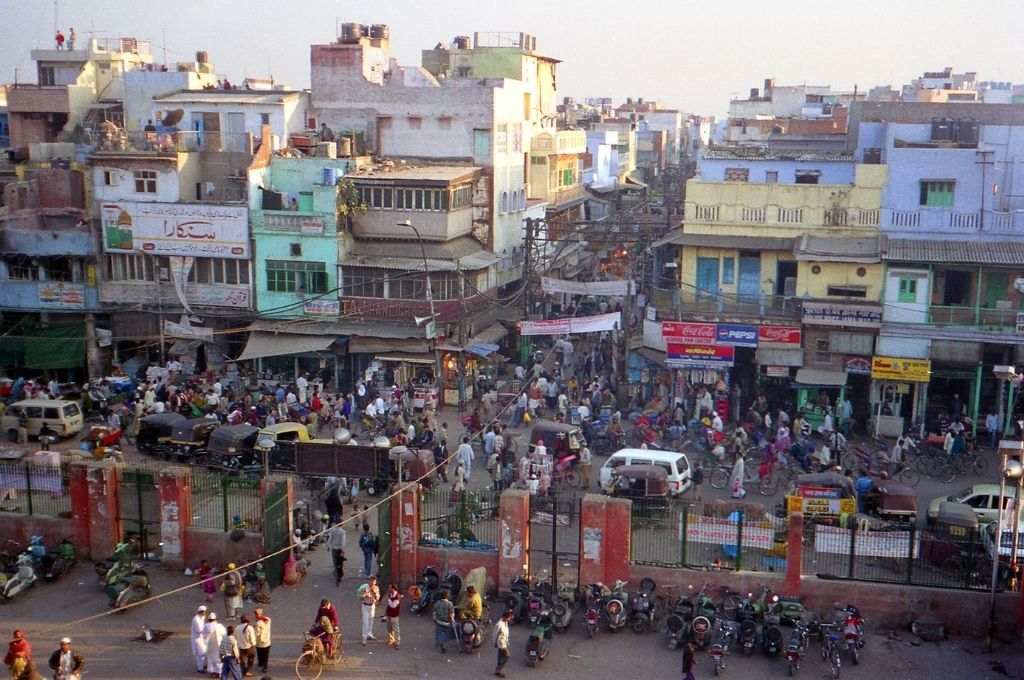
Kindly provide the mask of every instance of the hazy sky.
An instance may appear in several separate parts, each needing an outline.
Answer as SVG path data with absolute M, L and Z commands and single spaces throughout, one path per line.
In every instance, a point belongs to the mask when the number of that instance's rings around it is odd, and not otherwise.
M 59 0 L 60 27 L 74 26 L 81 41 L 92 32 L 98 37 L 134 36 L 152 41 L 157 58 L 162 60 L 165 33 L 168 61 L 191 60 L 196 49 L 208 49 L 218 72 L 233 80 L 272 73 L 276 79 L 297 87 L 309 87 L 309 45 L 334 39 L 335 20 L 390 24 L 394 53 L 403 64 L 419 64 L 419 50 L 473 31 L 521 31 L 535 34 L 539 51 L 564 61 L 558 72 L 559 93 L 565 95 L 655 98 L 690 112 L 722 114 L 729 99 L 773 76 L 779 84 L 814 83 L 845 87 L 904 83 L 924 71 L 951 65 L 958 71 L 975 70 L 981 79 L 1024 82 L 1024 64 L 1019 33 L 1024 7 L 1014 0 L 911 0 L 805 1 L 766 0 L 628 2 L 604 0 L 455 0 L 370 2 L 365 0 L 170 0 Z M 53 43 L 54 0 L 0 0 L 0 82 L 13 80 L 16 67 L 22 80 L 35 81 L 28 50 Z

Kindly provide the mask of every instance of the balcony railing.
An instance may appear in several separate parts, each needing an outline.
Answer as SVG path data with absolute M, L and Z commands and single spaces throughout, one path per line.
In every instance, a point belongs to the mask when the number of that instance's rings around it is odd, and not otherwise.
M 95 153 L 106 154 L 136 153 L 162 155 L 171 155 L 181 152 L 196 152 L 200 151 L 252 153 L 253 136 L 248 133 L 207 132 L 193 131 L 160 132 L 128 131 L 122 129 L 108 130 L 98 128 L 89 131 L 89 137 L 95 145 Z
M 907 231 L 932 232 L 969 233 L 1024 234 L 1024 210 L 1006 211 L 962 211 L 938 208 L 921 208 L 904 210 L 888 209 L 882 210 L 883 217 L 881 225 L 884 229 Z
M 319 213 L 310 213 L 300 212 L 263 210 L 262 229 L 266 231 L 320 236 L 324 234 L 328 218 Z
M 799 319 L 800 313 L 799 299 L 778 295 L 741 295 L 705 292 L 685 288 L 679 289 L 651 288 L 652 299 L 659 312 L 667 317 L 673 315 L 677 308 L 681 314 L 695 313 L 713 315 L 734 315 Z
M 740 204 L 707 204 L 686 202 L 686 221 L 715 223 L 758 224 L 780 226 L 814 226 L 860 228 L 875 228 L 879 225 L 881 211 L 877 209 L 802 207 L 784 207 L 776 205 L 751 206 Z
M 1016 309 L 1003 309 L 969 306 L 934 306 L 929 306 L 927 321 L 933 325 L 971 327 L 994 330 L 1009 331 L 1017 330 L 1018 325 L 1018 317 L 1024 313 Z

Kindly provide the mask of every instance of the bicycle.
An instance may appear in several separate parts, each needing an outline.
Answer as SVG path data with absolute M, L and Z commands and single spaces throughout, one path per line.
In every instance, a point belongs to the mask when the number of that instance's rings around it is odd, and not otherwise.
M 978 454 L 976 450 L 954 455 L 947 455 L 942 462 L 942 466 L 938 471 L 937 478 L 944 483 L 950 483 L 960 476 L 968 474 L 983 477 L 988 469 L 987 460 Z
M 783 465 L 776 463 L 768 474 L 759 480 L 759 493 L 764 496 L 774 496 L 780 488 L 788 487 L 792 482 L 796 480 L 797 476 L 804 473 L 798 466 L 790 465 Z
M 713 488 L 718 489 L 723 489 L 727 487 L 731 478 L 733 466 L 725 464 L 720 462 L 716 462 L 710 474 L 710 483 Z M 759 481 L 757 466 L 749 465 L 745 463 L 743 484 L 751 484 Z
M 323 672 L 324 666 L 338 663 L 342 659 L 341 638 L 341 632 L 334 632 L 333 637 L 332 654 L 328 656 L 323 644 L 319 638 L 306 633 L 302 652 L 295 662 L 295 675 L 301 680 L 317 680 Z
M 820 627 L 822 644 L 821 649 L 821 655 L 823 660 L 828 662 L 830 666 L 831 677 L 836 680 L 840 677 L 841 666 L 840 647 L 840 639 L 842 634 L 840 624 L 826 624 L 822 623 Z

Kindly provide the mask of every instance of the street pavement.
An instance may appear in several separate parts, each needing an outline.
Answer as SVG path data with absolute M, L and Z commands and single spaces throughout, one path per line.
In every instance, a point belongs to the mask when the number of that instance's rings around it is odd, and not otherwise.
M 56 584 L 42 584 L 0 609 L 6 628 L 21 627 L 33 645 L 37 662 L 44 664 L 60 636 L 71 636 L 75 648 L 86 657 L 88 680 L 136 680 L 142 678 L 197 678 L 189 652 L 188 627 L 194 608 L 205 600 L 198 589 L 176 594 L 129 611 L 90 622 L 70 625 L 73 620 L 104 611 L 106 602 L 90 564 L 79 564 L 72 573 Z M 301 649 L 303 631 L 310 626 L 321 597 L 332 598 L 340 612 L 345 658 L 340 665 L 326 669 L 323 677 L 365 680 L 443 677 L 458 680 L 492 676 L 495 650 L 489 637 L 477 655 L 464 656 L 451 649 L 444 655 L 432 647 L 433 629 L 427 616 L 415 617 L 403 608 L 401 650 L 391 650 L 378 641 L 361 648 L 358 605 L 355 592 L 361 580 L 352 574 L 336 588 L 330 575 L 329 557 L 322 547 L 308 554 L 313 566 L 305 581 L 294 589 L 277 589 L 266 609 L 273 620 L 273 642 L 270 678 L 295 678 L 293 664 Z M 535 669 L 524 666 L 524 649 L 529 630 L 523 625 L 514 626 L 511 633 L 512 657 L 506 670 L 509 677 L 537 675 L 558 680 L 576 680 L 581 677 L 608 678 L 679 678 L 681 652 L 668 650 L 661 635 L 600 632 L 595 640 L 588 640 L 577 617 L 570 631 L 555 636 L 550 656 Z M 900 639 L 891 641 L 876 631 L 870 635 L 859 667 L 843 666 L 843 677 L 884 678 L 932 678 L 976 680 L 1024 677 L 1024 654 L 1019 646 L 987 655 L 979 641 L 952 640 L 939 644 L 921 643 L 908 633 L 899 633 Z M 756 654 L 751 657 L 733 656 L 727 663 L 726 676 L 741 679 L 786 676 L 785 662 Z M 155 568 L 150 570 L 157 593 L 190 583 L 192 579 Z M 828 669 L 818 654 L 817 643 L 813 643 L 801 673 L 806 678 L 822 678 Z M 170 637 L 157 645 L 134 641 L 143 625 L 172 632 Z M 700 653 L 696 676 L 700 680 L 712 675 L 711 659 Z M 223 603 L 218 595 L 212 609 L 223 616 Z M 376 623 L 376 638 L 383 640 L 383 624 Z M 993 670 L 992 663 L 1001 664 L 1007 675 Z

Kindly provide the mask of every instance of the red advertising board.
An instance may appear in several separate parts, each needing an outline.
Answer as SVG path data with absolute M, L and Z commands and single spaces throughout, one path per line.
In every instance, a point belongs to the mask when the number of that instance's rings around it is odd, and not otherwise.
M 798 348 L 801 344 L 801 331 L 800 327 L 765 325 L 760 325 L 758 333 L 758 339 L 759 343 L 770 343 L 786 345 L 791 345 Z
M 717 325 L 713 323 L 663 322 L 662 322 L 662 335 L 667 343 L 684 343 L 698 345 L 715 345 L 717 338 Z

